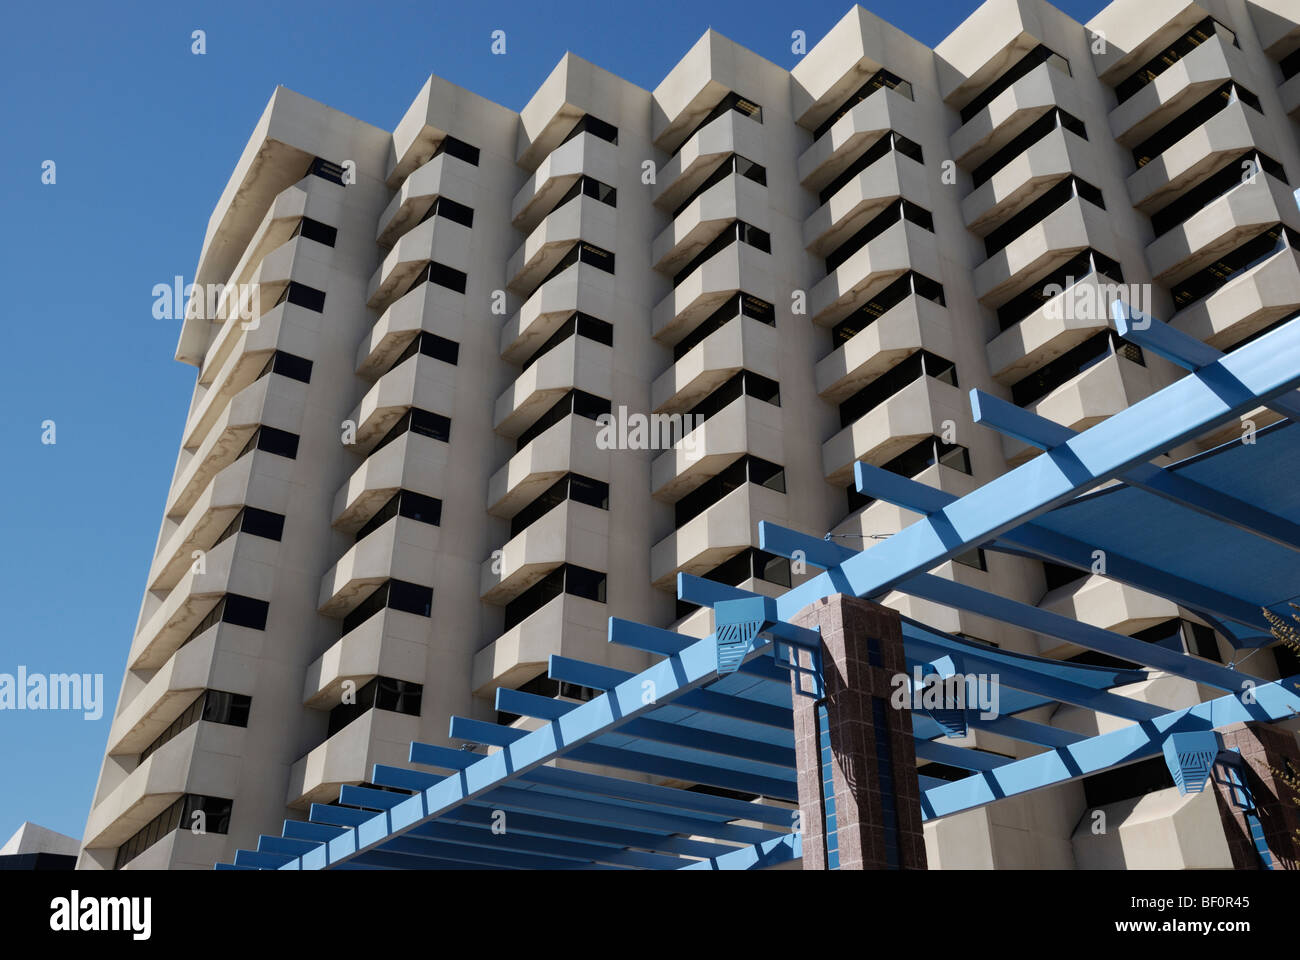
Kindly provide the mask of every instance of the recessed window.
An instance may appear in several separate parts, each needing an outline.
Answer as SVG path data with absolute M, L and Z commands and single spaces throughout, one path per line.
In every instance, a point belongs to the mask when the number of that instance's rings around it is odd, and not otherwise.
M 196 626 L 179 646 L 184 646 L 218 623 L 224 623 L 256 630 L 265 630 L 269 609 L 268 602 L 232 593 L 228 593 L 223 595 L 208 613 Z
M 763 122 L 761 105 L 734 92 L 728 92 L 721 100 L 681 141 L 672 152 L 671 156 L 676 156 L 687 142 L 699 131 L 714 120 L 733 110 L 761 124 Z
M 709 394 L 688 411 L 688 416 L 692 418 L 691 422 L 696 425 L 711 418 L 733 402 L 743 396 L 750 396 L 779 407 L 781 403 L 779 382 L 747 370 L 742 370 Z
M 179 717 L 165 728 L 139 755 L 138 763 L 142 763 L 160 748 L 187 728 L 200 720 L 238 727 L 247 727 L 251 708 L 251 697 L 209 689 L 201 692 Z
M 734 175 L 747 179 L 764 186 L 766 185 L 766 172 L 764 167 L 733 152 L 723 160 L 703 182 L 690 193 L 674 210 L 670 216 L 674 219 L 696 199 L 709 189 Z
M 569 472 L 519 511 L 511 520 L 511 538 L 515 537 L 541 518 L 566 501 L 573 501 L 605 510 L 609 510 L 609 485 L 602 481 Z
M 315 312 L 323 312 L 326 295 L 324 291 L 290 280 L 274 306 L 278 306 L 287 302 Z
M 566 253 L 557 264 L 538 285 L 539 288 L 574 265 L 581 263 L 588 264 L 611 274 L 615 273 L 615 255 L 611 252 L 582 241 L 577 241 Z
M 390 578 L 382 584 L 343 618 L 341 636 L 346 635 L 384 609 L 390 609 L 430 618 L 433 593 L 433 588 Z
M 603 690 L 551 679 L 545 672 L 517 688 L 518 692 L 554 699 L 562 699 L 587 702 L 603 694 Z M 498 710 L 496 723 L 508 726 L 521 719 L 519 715 Z
M 422 702 L 422 684 L 379 676 L 373 678 L 355 691 L 354 702 L 340 704 L 330 711 L 327 726 L 327 737 L 331 737 L 355 720 L 374 709 L 384 710 L 411 716 L 420 716 Z
M 1174 286 L 1170 290 L 1176 312 L 1183 310 L 1285 249 L 1300 250 L 1300 234 L 1278 222 Z
M 1036 402 L 1080 374 L 1115 354 L 1129 361 L 1145 366 L 1145 359 L 1140 347 L 1122 339 L 1110 329 L 1100 332 L 1017 382 L 1011 387 L 1012 399 L 1017 406 L 1026 407 Z
M 354 542 L 359 542 L 394 517 L 403 517 L 436 526 L 440 524 L 442 500 L 407 490 L 399 490 L 357 532 Z
M 454 157 L 474 166 L 479 165 L 480 152 L 478 148 L 449 135 L 444 137 L 437 147 L 431 159 L 444 154 Z
M 941 465 L 965 474 L 970 475 L 972 471 L 968 449 L 961 445 L 943 442 L 940 438 L 932 436 L 922 440 L 881 466 L 880 468 L 908 478 L 913 478 L 931 466 Z M 875 498 L 861 493 L 857 490 L 856 485 L 851 483 L 846 489 L 849 513 L 855 512 L 875 502 Z
M 1234 33 L 1211 17 L 1207 17 L 1115 86 L 1117 103 L 1123 103 L 1188 54 L 1216 35 L 1216 27 L 1234 46 L 1239 46 Z
M 1211 203 L 1242 185 L 1255 182 L 1255 177 L 1261 172 L 1269 175 L 1288 185 L 1289 181 L 1282 165 L 1256 149 L 1252 148 L 1227 162 L 1212 174 L 1154 213 L 1150 217 L 1155 237 L 1161 236 L 1183 223 Z
M 745 453 L 718 474 L 710 477 L 675 503 L 675 524 L 678 529 L 720 501 L 730 493 L 751 483 L 781 493 L 786 493 L 784 470 L 782 466 Z
M 296 459 L 299 439 L 298 435 L 264 425 L 259 425 L 235 459 L 237 460 L 254 449 L 290 459 Z
M 1024 290 L 996 310 L 1000 329 L 1004 331 L 1044 306 L 1047 302 L 1063 290 L 1071 288 L 1079 281 L 1090 275 L 1097 274 L 1117 283 L 1124 283 L 1123 270 L 1118 262 L 1094 249 L 1086 249 L 1063 265 L 1035 279 Z
M 307 217 L 303 217 L 296 226 L 290 238 L 300 236 L 327 246 L 334 247 L 337 239 L 337 228 Z
M 420 224 L 437 217 L 441 217 L 469 228 L 473 227 L 474 212 L 472 208 L 444 196 L 438 196 L 421 219 Z
M 1258 99 L 1253 93 L 1232 80 L 1225 82 L 1209 94 L 1184 111 L 1133 149 L 1132 154 L 1137 167 L 1141 168 L 1233 103 L 1240 101 L 1261 114 L 1262 108 Z
M 590 197 L 611 207 L 617 207 L 617 189 L 589 176 L 581 175 L 557 202 L 550 212 L 554 212 L 573 200 L 581 196 Z
M 946 305 L 942 284 L 914 271 L 909 271 L 901 277 L 892 282 L 832 328 L 832 350 L 842 346 L 858 333 L 870 326 L 891 309 L 913 295 L 922 297 L 941 306 Z
M 789 559 L 750 546 L 706 573 L 702 578 L 732 586 L 737 586 L 752 578 L 786 587 L 792 586 Z
M 467 284 L 467 274 L 454 268 L 434 262 L 430 262 L 418 272 L 414 280 L 401 295 L 404 296 L 425 283 L 430 283 L 464 294 Z
M 819 202 L 825 204 L 846 185 L 885 156 L 894 153 L 907 157 L 918 163 L 924 164 L 922 147 L 917 143 L 891 130 L 883 135 L 848 167 L 819 193 Z
M 245 506 L 240 509 L 231 522 L 213 543 L 211 549 L 238 533 L 245 533 L 275 541 L 281 541 L 285 519 L 284 515 L 252 507 Z
M 961 124 L 964 124 L 982 111 L 999 95 L 1043 63 L 1047 63 L 1052 67 L 1067 75 L 1071 73 L 1068 61 L 1044 45 L 1039 45 L 1023 57 L 1014 65 L 996 79 L 960 111 Z
M 386 370 L 385 375 L 395 369 L 407 360 L 419 354 L 453 365 L 458 364 L 458 342 L 421 330 Z
M 1135 799 L 1153 792 L 1171 788 L 1175 786 L 1167 764 L 1163 756 L 1157 756 L 1121 767 L 1112 769 L 1083 778 L 1085 801 L 1090 809 L 1125 800 Z
M 615 145 L 618 143 L 618 127 L 586 113 L 575 125 L 565 137 L 561 144 L 566 143 L 585 133 L 589 133 L 598 138 Z
M 159 840 L 182 827 L 189 829 L 201 824 L 205 834 L 226 835 L 229 831 L 234 801 L 228 799 L 194 794 L 186 794 L 175 801 L 128 839 L 118 848 L 114 865 L 115 870 L 121 869 Z
M 765 253 L 771 253 L 770 238 L 769 233 L 740 220 L 735 220 L 730 224 L 711 242 L 685 265 L 673 278 L 673 286 L 677 287 L 706 262 L 734 243 L 743 242 Z
M 381 449 L 407 432 L 415 433 L 445 443 L 449 442 L 451 419 L 445 416 L 416 408 L 410 408 L 366 456 L 372 456 Z
M 911 83 L 882 68 L 876 72 L 825 120 L 813 132 L 814 143 L 827 133 L 835 123 L 849 112 L 858 104 L 865 100 L 879 89 L 891 89 L 910 100 L 914 99 Z
M 306 176 L 315 176 L 339 185 L 344 185 L 344 166 L 316 156 L 310 163 Z
M 955 366 L 951 361 L 924 350 L 918 350 L 870 382 L 839 405 L 841 428 L 847 427 L 879 406 L 909 385 L 927 376 L 954 387 L 958 386 Z
M 742 316 L 749 317 L 769 326 L 775 326 L 775 314 L 773 305 L 759 298 L 741 292 L 730 297 L 716 310 L 674 346 L 674 361 L 679 360 L 710 335 L 728 324 L 732 320 Z
M 600 416 L 611 412 L 611 404 L 609 400 L 575 389 L 569 391 L 520 435 L 516 442 L 516 452 L 521 450 L 542 433 L 571 415 L 580 416 L 590 420 L 597 420 Z
M 259 380 L 263 377 L 273 373 L 306 383 L 310 383 L 313 361 L 279 350 L 275 350 L 255 380 Z
M 563 564 L 506 605 L 504 613 L 504 629 L 509 630 L 557 597 L 567 594 L 601 603 L 606 603 L 606 574 L 571 564 Z
M 1029 148 L 1059 128 L 1067 130 L 1084 140 L 1088 139 L 1085 126 L 1082 121 L 1060 108 L 1053 108 L 973 170 L 971 175 L 974 188 L 986 182 Z
M 1105 203 L 1100 190 L 1078 177 L 1072 175 L 1065 178 L 1027 205 L 985 237 L 986 257 L 992 257 L 1011 243 L 1045 220 L 1054 212 L 1077 197 L 1105 211 Z
M 852 256 L 895 224 L 903 220 L 909 221 L 932 233 L 934 229 L 932 216 L 929 211 L 910 201 L 901 199 L 893 202 L 853 235 L 843 242 L 825 258 L 827 275 L 830 275 Z
M 613 339 L 613 325 L 605 321 L 587 314 L 574 311 L 536 351 L 523 362 L 521 369 L 526 370 L 542 356 L 575 336 L 579 336 L 610 347 Z

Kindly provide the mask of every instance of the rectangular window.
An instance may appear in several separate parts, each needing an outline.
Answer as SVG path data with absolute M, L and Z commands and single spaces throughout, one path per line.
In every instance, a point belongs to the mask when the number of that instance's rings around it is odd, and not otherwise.
M 556 203 L 551 212 L 558 210 L 568 203 L 580 196 L 587 196 L 612 207 L 617 207 L 617 190 L 613 187 L 603 183 L 589 176 L 581 175 Z
M 275 350 L 255 380 L 259 380 L 263 377 L 273 373 L 306 383 L 310 382 L 313 361 L 278 350 Z
M 563 699 L 587 702 L 601 695 L 604 691 L 575 684 L 554 680 L 543 673 L 517 688 L 519 692 L 554 699 Z M 519 715 L 498 711 L 496 723 L 508 726 L 520 719 Z
M 372 456 L 381 449 L 405 433 L 410 432 L 448 444 L 451 425 L 451 421 L 449 417 L 415 408 L 410 408 L 366 456 Z
M 411 716 L 420 716 L 422 702 L 422 684 L 377 675 L 355 691 L 355 702 L 340 704 L 330 711 L 327 727 L 327 738 L 331 737 L 355 720 L 374 709 L 379 709 Z
M 743 550 L 703 575 L 704 579 L 736 587 L 753 577 L 788 588 L 792 585 L 789 559 L 751 547 Z
M 734 491 L 752 483 L 782 493 L 786 492 L 784 471 L 782 466 L 745 453 L 730 465 L 678 500 L 675 505 L 675 527 L 680 528 Z
M 588 133 L 611 144 L 618 145 L 618 132 L 617 127 L 590 114 L 585 114 L 574 126 L 561 143 L 566 143 L 584 133 Z
M 472 229 L 474 216 L 474 209 L 444 196 L 437 196 L 419 223 L 423 223 L 436 217 L 440 217 Z
M 447 135 L 441 141 L 430 159 L 445 154 L 454 157 L 474 166 L 479 166 L 480 153 L 479 149 L 454 137 Z
M 832 328 L 832 349 L 837 349 L 862 330 L 867 328 L 895 306 L 915 294 L 942 306 L 946 305 L 942 284 L 913 271 L 909 271 L 897 280 L 892 282 L 851 314 Z
M 580 263 L 589 264 L 611 274 L 615 273 L 615 255 L 611 252 L 579 240 L 568 251 L 542 281 L 538 284 L 539 288 L 569 268 Z
M 968 449 L 961 445 L 946 443 L 934 436 L 924 439 L 884 464 L 880 468 L 911 479 L 931 466 L 941 465 L 969 475 L 972 471 Z M 853 483 L 846 488 L 849 511 L 854 512 L 875 502 L 875 498 L 860 494 Z
M 508 631 L 561 594 L 568 594 L 601 603 L 606 603 L 606 574 L 571 564 L 563 564 L 506 605 L 504 613 L 504 629 Z
M 425 617 L 430 617 L 433 593 L 432 588 L 395 579 L 389 579 L 382 584 L 343 618 L 341 636 L 346 635 L 384 609 L 389 608 Z
M 315 176 L 340 185 L 344 184 L 343 178 L 344 170 L 343 166 L 316 156 L 310 163 L 306 176 Z
M 512 539 L 559 505 L 570 500 L 605 510 L 609 510 L 609 487 L 607 483 L 577 474 L 568 473 L 519 511 L 511 520 L 511 535 Z
M 285 519 L 285 515 L 246 506 L 239 510 L 232 521 L 218 537 L 209 549 L 213 549 L 230 537 L 241 532 L 275 541 L 281 541 Z
M 674 361 L 680 360 L 684 356 L 695 346 L 737 317 L 746 316 L 770 326 L 775 326 L 775 317 L 773 305 L 759 298 L 740 292 L 727 299 L 722 306 L 702 322 L 674 346 Z
M 963 125 L 983 110 L 999 95 L 1044 62 L 1067 75 L 1071 73 L 1068 61 L 1044 45 L 1040 45 L 1024 56 L 960 110 L 960 118 Z
M 1292 78 L 1300 73 L 1300 48 L 1297 49 L 1280 60 L 1279 64 L 1284 82 Z
M 458 342 L 425 331 L 421 331 L 383 373 L 391 372 L 407 360 L 419 354 L 453 365 L 458 364 Z
M 145 760 L 177 735 L 199 720 L 240 727 L 247 727 L 251 704 L 251 697 L 208 689 L 199 694 L 186 710 L 166 728 L 141 752 L 138 762 L 142 764 Z
M 259 425 L 235 459 L 237 460 L 254 449 L 291 459 L 296 459 L 299 437 L 292 433 L 264 425 Z
M 465 293 L 467 282 L 467 275 L 463 272 L 441 264 L 430 262 L 420 270 L 413 281 L 401 295 L 404 296 L 427 282 L 449 289 L 461 294 Z
M 1132 156 L 1137 167 L 1141 168 L 1233 103 L 1239 100 L 1258 112 L 1263 113 L 1258 98 L 1248 90 L 1232 80 L 1225 82 L 1209 94 L 1184 111 L 1133 149 Z
M 955 366 L 951 361 L 924 350 L 919 350 L 877 377 L 839 405 L 841 428 L 847 427 L 872 411 L 909 385 L 927 376 L 953 386 L 958 386 Z
M 206 834 L 226 835 L 229 831 L 233 802 L 228 799 L 192 794 L 186 794 L 176 800 L 119 847 L 115 859 L 114 870 L 120 870 L 159 840 L 182 827 L 190 828 L 201 821 Z M 194 816 L 201 813 L 202 818 Z
M 590 315 L 575 311 L 561 325 L 522 365 L 521 370 L 526 370 L 540 357 L 574 336 L 579 336 L 612 347 L 613 333 L 613 325 Z
M 780 407 L 780 394 L 778 382 L 743 369 L 702 399 L 688 412 L 688 416 L 702 420 L 708 420 L 731 403 L 743 396 L 752 396 L 757 399 Z
M 1175 786 L 1164 757 L 1158 756 L 1082 778 L 1085 801 L 1090 809 L 1125 800 L 1134 799 L 1159 790 L 1169 789 Z
M 337 228 L 304 216 L 298 223 L 290 238 L 300 236 L 327 246 L 334 247 L 337 239 Z
M 824 121 L 813 132 L 814 143 L 827 133 L 836 122 L 879 89 L 893 89 L 901 95 L 910 100 L 914 99 L 911 83 L 882 68 L 874 74 Z
M 296 305 L 315 312 L 323 312 L 326 295 L 324 291 L 290 280 L 275 305 L 278 306 L 286 302 Z
M 673 278 L 673 287 L 677 287 L 706 262 L 736 242 L 743 242 L 767 253 L 771 252 L 769 233 L 740 220 L 736 220 L 731 223 L 699 253 L 688 262 Z
M 576 389 L 568 392 L 526 430 L 521 434 L 516 443 L 516 452 L 520 451 L 529 443 L 543 432 L 571 415 L 581 416 L 594 421 L 601 415 L 611 413 L 611 405 L 609 400 Z
M 359 542 L 394 517 L 401 516 L 436 526 L 440 525 L 442 502 L 436 498 L 405 490 L 399 490 L 358 531 L 353 542 Z

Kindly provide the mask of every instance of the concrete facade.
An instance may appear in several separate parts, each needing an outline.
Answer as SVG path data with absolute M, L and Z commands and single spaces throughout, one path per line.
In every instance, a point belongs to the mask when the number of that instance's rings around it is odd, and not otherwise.
M 405 765 L 410 740 L 445 743 L 450 714 L 493 720 L 498 686 L 582 698 L 544 681 L 552 653 L 638 670 L 645 656 L 605 642 L 610 615 L 707 636 L 712 614 L 675 604 L 674 575 L 691 572 L 773 596 L 808 575 L 755 551 L 760 519 L 864 547 L 915 519 L 908 511 L 852 495 L 852 463 L 863 459 L 960 495 L 1035 454 L 972 422 L 966 392 L 974 386 L 1082 430 L 1179 378 L 1177 367 L 1108 339 L 1111 284 L 1140 284 L 1143 308 L 1223 350 L 1300 311 L 1300 217 L 1290 191 L 1300 180 L 1300 15 L 1288 0 L 1116 0 L 1085 26 L 1040 0 L 989 0 L 933 50 L 856 6 L 789 72 L 710 30 L 651 92 L 567 54 L 519 113 L 432 76 L 393 132 L 379 129 L 280 87 L 271 98 L 210 219 L 194 282 L 225 290 L 216 312 L 201 293 L 189 304 L 176 355 L 199 372 L 79 863 L 83 869 L 206 868 L 367 777 L 374 762 Z M 1136 776 L 1103 784 L 1074 783 L 925 825 L 923 861 L 933 868 L 1232 866 L 1227 843 L 1199 840 L 1216 811 Z M 1221 658 L 1229 647 L 1186 611 L 1097 575 L 1067 577 L 1036 562 L 992 553 L 942 565 L 935 573 L 1126 634 L 1154 630 L 1193 653 Z M 1074 658 L 1083 650 L 916 599 L 891 595 L 882 602 L 937 628 L 1034 655 Z M 689 434 L 612 450 L 595 417 L 706 416 Z M 1124 692 L 1174 710 L 1210 696 L 1193 683 L 1159 675 Z M 1093 734 L 1119 721 L 1075 708 L 1040 709 L 1025 718 Z M 952 743 L 1020 758 L 1038 748 L 981 732 Z M 1240 434 L 1235 428 L 1168 454 L 1181 457 Z M 1144 84 L 1132 77 L 1168 47 L 1175 50 Z M 1251 662 L 1258 676 L 1278 675 L 1268 652 Z M 1086 828 L 1099 807 L 1111 826 L 1100 836 Z

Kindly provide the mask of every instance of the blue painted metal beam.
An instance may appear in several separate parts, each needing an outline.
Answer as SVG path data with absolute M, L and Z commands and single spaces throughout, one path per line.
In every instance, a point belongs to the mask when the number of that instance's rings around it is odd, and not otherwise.
M 935 513 L 947 506 L 955 497 L 945 492 L 868 463 L 857 461 L 854 466 L 855 485 L 857 490 L 864 494 L 922 514 Z
M 1014 762 L 996 769 L 923 791 L 922 808 L 931 819 L 982 806 L 1005 797 L 1021 794 L 1159 754 L 1167 735 L 1178 732 L 1212 730 L 1236 722 L 1281 720 L 1295 716 L 1300 710 L 1300 694 L 1293 679 L 1260 685 L 1252 691 L 1253 703 L 1244 703 L 1239 695 L 1228 695 L 1182 710 L 1167 712 L 1160 717 Z
M 571 749 L 568 755 L 577 760 L 634 772 L 678 779 L 790 801 L 797 800 L 797 790 L 793 770 L 783 779 L 721 767 L 708 763 L 699 763 L 635 750 L 589 743 Z
M 642 869 L 676 869 L 688 861 L 674 856 L 636 851 L 566 838 L 560 839 L 539 837 L 512 829 L 511 819 L 507 816 L 500 820 L 501 828 L 495 833 L 490 826 L 483 828 L 435 821 L 417 826 L 405 836 L 429 840 L 477 846 L 490 851 L 528 854 Z
M 1107 480 L 1113 479 L 1164 451 L 1176 447 L 1297 386 L 1300 372 L 1292 358 L 1300 354 L 1300 324 L 1293 323 L 1247 345 L 1118 413 L 1055 448 L 994 479 L 936 513 L 923 518 L 888 539 L 783 594 L 777 601 L 779 617 L 786 620 L 813 601 L 836 592 L 873 598 L 959 554 L 985 542 Z
M 972 771 L 990 771 L 1014 761 L 1010 759 L 972 749 L 958 747 L 938 741 L 917 739 L 914 745 L 917 759 L 940 763 Z
M 668 656 L 680 652 L 697 639 L 679 633 L 647 626 L 640 623 L 610 616 L 608 624 L 608 642 L 663 656 Z
M 1258 679 L 1211 662 L 1195 658 L 1065 617 L 1055 613 L 929 574 L 921 574 L 897 586 L 903 592 L 958 609 L 965 610 L 1132 662 L 1140 663 L 1223 690 L 1240 691 L 1246 681 L 1260 683 Z
M 441 769 L 454 771 L 463 770 L 481 758 L 481 755 L 470 751 L 412 741 L 409 751 L 410 762 Z
M 506 687 L 499 687 L 496 691 L 496 700 L 495 707 L 498 711 L 537 719 L 550 720 L 557 719 L 577 707 L 577 703 L 546 697 L 519 691 Z
M 761 869 L 775 866 L 801 858 L 802 852 L 800 835 L 791 834 L 759 844 L 742 848 L 718 858 L 687 864 L 679 869 L 710 870 L 736 870 Z

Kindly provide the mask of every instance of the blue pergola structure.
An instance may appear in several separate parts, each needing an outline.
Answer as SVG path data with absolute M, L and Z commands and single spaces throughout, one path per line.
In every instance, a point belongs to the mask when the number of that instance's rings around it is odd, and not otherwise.
M 605 692 L 583 704 L 499 688 L 496 708 L 541 722 L 533 731 L 453 716 L 450 738 L 497 749 L 487 754 L 413 742 L 409 759 L 431 773 L 376 764 L 370 786 L 342 786 L 338 804 L 312 804 L 308 821 L 285 821 L 282 836 L 261 836 L 256 851 L 240 850 L 227 869 L 757 868 L 801 857 L 792 709 L 795 696 L 821 696 L 820 634 L 792 622 L 804 607 L 834 594 L 870 599 L 896 591 L 980 615 L 1218 689 L 1222 696 L 1175 712 L 1113 692 L 1147 677 L 1146 671 L 1091 667 L 1002 651 L 901 618 L 907 668 L 928 675 L 996 674 L 1002 687 L 1000 716 L 982 720 L 976 710 L 913 712 L 916 757 L 971 771 L 954 782 L 919 776 L 922 816 L 934 819 L 1164 753 L 1181 790 L 1200 790 L 1211 776 L 1229 785 L 1249 820 L 1252 801 L 1230 753 L 1213 731 L 1243 721 L 1275 722 L 1300 714 L 1298 678 L 1266 683 L 1234 665 L 1271 639 L 1262 609 L 1284 613 L 1300 591 L 1300 394 L 1300 317 L 1225 355 L 1117 301 L 1113 310 L 1120 335 L 1188 369 L 1184 378 L 1079 434 L 975 390 L 970 398 L 977 422 L 1040 447 L 1044 453 L 960 498 L 863 463 L 855 465 L 858 491 L 922 514 L 920 519 L 863 552 L 762 522 L 760 547 L 823 571 L 775 599 L 687 575 L 678 576 L 679 598 L 714 608 L 716 633 L 703 639 L 611 618 L 609 640 L 662 658 L 638 674 L 552 655 L 548 676 Z M 1242 654 L 1227 666 L 1141 641 L 932 575 L 932 568 L 978 546 L 1090 570 L 1102 550 L 1106 576 L 1173 601 L 1211 624 Z M 1264 404 L 1287 418 L 1248 438 L 1162 468 L 1151 460 Z M 1129 721 L 1113 732 L 1087 737 L 1016 716 L 1052 702 L 1077 705 Z M 972 726 L 1042 748 L 1042 752 L 1018 761 L 942 742 Z M 710 793 L 647 783 L 645 777 L 721 788 Z M 598 774 L 550 765 L 572 760 L 627 775 Z

